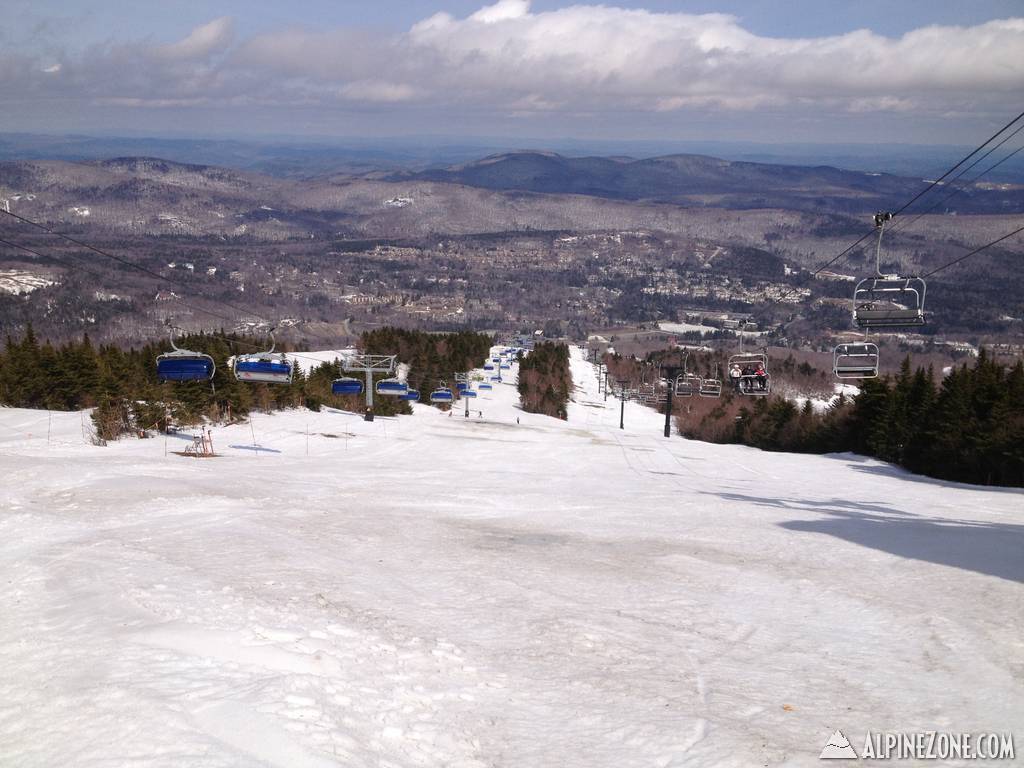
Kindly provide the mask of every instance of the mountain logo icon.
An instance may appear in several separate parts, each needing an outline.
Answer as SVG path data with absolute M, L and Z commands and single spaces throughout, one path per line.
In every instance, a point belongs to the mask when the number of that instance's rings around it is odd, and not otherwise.
M 820 754 L 820 759 L 859 759 L 857 755 L 849 741 L 841 731 L 837 729 L 832 735 L 828 742 Z

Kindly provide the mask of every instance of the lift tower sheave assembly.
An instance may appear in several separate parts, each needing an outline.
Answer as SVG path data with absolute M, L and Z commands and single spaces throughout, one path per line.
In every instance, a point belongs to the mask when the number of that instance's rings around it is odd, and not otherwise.
M 356 354 L 345 357 L 343 361 L 343 370 L 348 373 L 361 372 L 365 374 L 365 380 L 366 410 L 364 418 L 367 421 L 373 421 L 373 400 L 374 394 L 373 373 L 391 374 L 395 369 L 396 355 L 380 355 Z

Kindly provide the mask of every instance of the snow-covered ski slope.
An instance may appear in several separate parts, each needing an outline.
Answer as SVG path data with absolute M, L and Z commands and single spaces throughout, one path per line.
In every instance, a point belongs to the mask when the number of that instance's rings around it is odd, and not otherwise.
M 178 457 L 185 439 L 124 440 L 101 449 L 82 442 L 82 415 L 0 409 L 0 764 L 25 768 L 124 766 L 461 766 L 568 767 L 812 765 L 837 728 L 859 748 L 866 730 L 1019 731 L 1024 712 L 1024 493 L 941 484 L 856 456 L 800 457 L 661 437 L 661 416 L 627 403 L 625 431 L 618 430 L 619 403 L 599 397 L 591 367 L 574 358 L 577 391 L 568 422 L 522 413 L 509 383 L 474 401 L 472 419 L 417 405 L 415 416 L 364 423 L 357 415 L 326 411 L 255 415 L 250 424 L 212 430 L 217 459 Z

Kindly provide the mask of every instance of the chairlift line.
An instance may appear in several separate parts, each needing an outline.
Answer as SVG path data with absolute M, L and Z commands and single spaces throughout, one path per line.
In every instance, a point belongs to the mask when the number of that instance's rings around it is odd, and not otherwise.
M 917 302 L 917 306 L 902 307 L 909 311 L 902 315 L 889 315 L 887 319 L 900 321 L 911 320 L 910 326 L 923 324 L 924 280 L 931 276 L 1023 231 L 1024 226 L 1017 230 L 925 274 L 918 279 L 921 283 L 904 287 L 918 291 L 916 296 L 906 289 L 900 298 L 909 298 Z M 969 153 L 898 209 L 887 216 L 891 219 L 904 212 L 919 199 L 939 185 L 952 174 L 1024 117 L 1023 110 L 985 141 Z M 846 248 L 811 272 L 812 279 L 854 250 L 870 237 L 872 232 L 868 231 Z M 876 327 L 901 327 L 890 324 L 883 324 L 887 314 L 872 315 L 866 306 L 866 313 L 860 316 L 867 321 L 867 325 L 858 327 L 870 327 L 873 322 Z M 784 291 L 777 297 L 771 300 L 769 304 L 779 303 L 796 290 L 796 285 Z M 871 289 L 896 288 L 896 285 L 884 286 L 873 284 L 861 284 L 862 289 Z M 996 149 L 1021 130 L 1020 126 L 991 149 Z M 889 291 L 888 298 L 897 298 L 896 293 Z M 962 171 L 966 172 L 977 163 L 973 163 Z M 990 154 L 991 150 L 982 156 L 979 161 Z M 855 319 L 857 306 L 855 301 Z
M 922 277 L 883 273 L 881 269 L 881 248 L 886 222 L 892 220 L 895 214 L 888 212 L 875 213 L 874 223 L 878 233 L 875 257 L 875 275 L 861 279 L 854 288 L 852 304 L 852 320 L 854 326 L 865 331 L 865 341 L 858 344 L 839 344 L 833 350 L 833 373 L 839 380 L 876 378 L 878 374 L 880 358 L 877 345 L 867 341 L 867 333 L 874 328 L 887 329 L 923 326 L 926 322 L 924 312 L 927 285 Z

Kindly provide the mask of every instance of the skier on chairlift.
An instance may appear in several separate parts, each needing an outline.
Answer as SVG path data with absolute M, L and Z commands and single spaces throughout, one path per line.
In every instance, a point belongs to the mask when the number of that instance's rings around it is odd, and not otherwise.
M 733 364 L 730 369 L 729 374 L 730 379 L 733 389 L 738 392 L 740 391 L 740 387 L 742 372 L 738 364 Z

